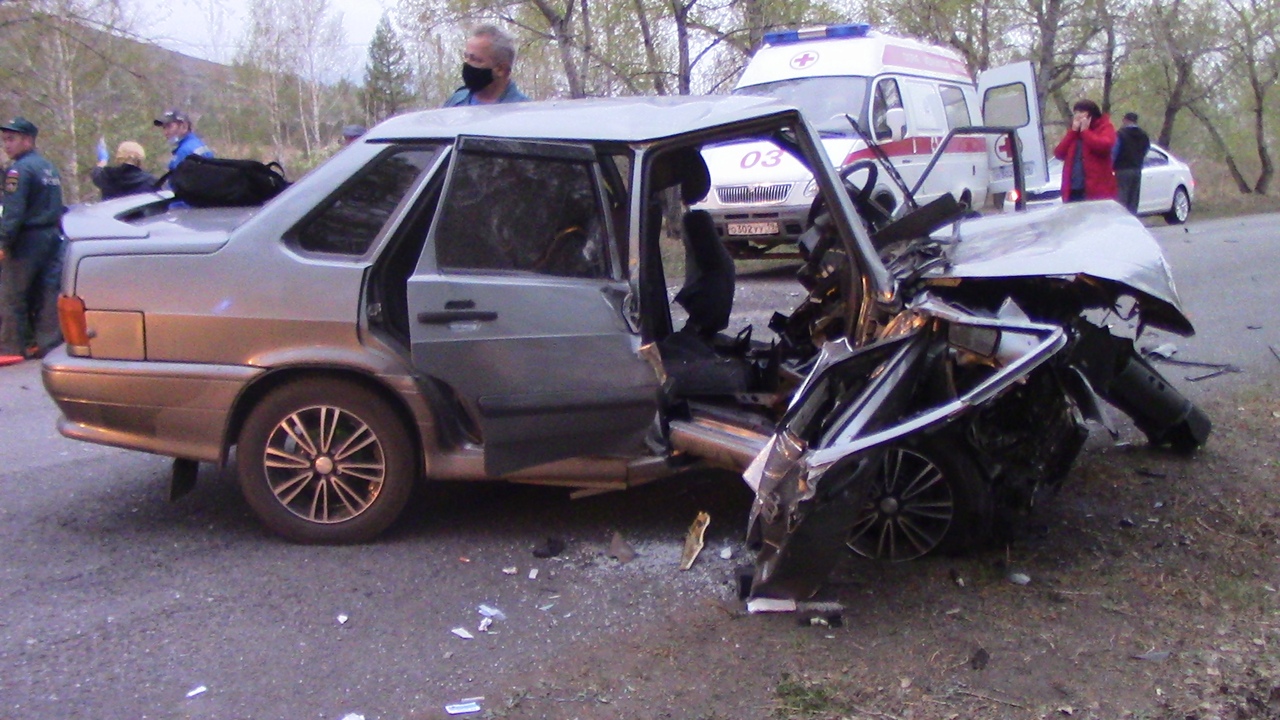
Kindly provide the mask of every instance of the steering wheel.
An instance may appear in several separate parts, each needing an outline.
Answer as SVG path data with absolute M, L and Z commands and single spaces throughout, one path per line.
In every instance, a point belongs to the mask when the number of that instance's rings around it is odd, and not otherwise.
M 557 232 L 541 256 L 533 263 L 531 270 L 542 272 L 552 271 L 555 275 L 565 272 L 567 268 L 558 266 L 566 261 L 566 253 L 580 249 L 588 240 L 587 232 L 582 226 L 574 224 L 566 227 Z
M 873 159 L 863 158 L 840 169 L 839 174 L 845 189 L 853 202 L 857 211 L 869 220 L 878 220 L 878 216 L 885 215 L 884 211 L 872 202 L 872 194 L 876 186 L 879 170 L 879 163 Z M 807 220 L 807 225 L 812 225 L 816 218 L 825 211 L 825 202 L 819 194 L 812 203 Z M 867 177 L 861 186 L 856 185 L 848 178 L 860 170 L 867 170 Z

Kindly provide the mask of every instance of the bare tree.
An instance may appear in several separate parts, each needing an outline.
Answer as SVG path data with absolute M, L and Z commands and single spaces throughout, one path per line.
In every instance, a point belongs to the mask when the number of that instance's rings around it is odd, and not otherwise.
M 1241 194 L 1251 194 L 1253 190 L 1241 171 L 1233 153 L 1219 130 L 1218 125 L 1210 115 L 1205 107 L 1200 102 L 1193 102 L 1186 107 L 1196 118 L 1200 120 L 1208 132 L 1215 147 L 1222 156 L 1231 177 Z
M 5 97 L 6 113 L 27 115 L 42 126 L 41 143 L 64 177 L 64 193 L 68 202 L 79 202 L 81 192 L 80 171 L 86 121 L 92 120 L 92 111 L 86 119 L 81 110 L 92 107 L 84 99 L 104 83 L 111 72 L 121 67 L 117 56 L 121 51 L 114 29 L 124 27 L 122 8 L 116 0 L 28 0 L 7 5 L 0 16 L 0 80 L 0 97 Z
M 1141 19 L 1132 24 L 1132 36 L 1135 42 L 1133 78 L 1156 91 L 1155 95 L 1163 99 L 1162 122 L 1156 137 L 1157 143 L 1167 147 L 1171 146 L 1176 119 L 1179 113 L 1195 104 L 1205 102 L 1224 79 L 1229 67 L 1223 55 L 1226 46 L 1216 0 L 1159 0 L 1148 4 L 1140 11 Z
M 1266 126 L 1267 97 L 1280 79 L 1280 50 L 1277 46 L 1277 37 L 1280 32 L 1280 7 L 1272 0 L 1223 0 L 1231 21 L 1226 35 L 1230 51 L 1245 74 L 1251 107 L 1247 108 L 1252 118 L 1254 140 L 1260 167 L 1259 175 L 1253 187 L 1258 194 L 1266 194 L 1275 171 Z

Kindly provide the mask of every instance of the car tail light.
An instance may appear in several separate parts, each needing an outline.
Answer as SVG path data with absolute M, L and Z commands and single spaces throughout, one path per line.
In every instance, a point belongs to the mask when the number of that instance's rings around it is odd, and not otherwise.
M 76 296 L 61 295 L 58 299 L 57 306 L 59 320 L 62 333 L 67 346 L 68 354 L 85 357 L 89 356 L 89 334 L 87 326 L 84 301 Z

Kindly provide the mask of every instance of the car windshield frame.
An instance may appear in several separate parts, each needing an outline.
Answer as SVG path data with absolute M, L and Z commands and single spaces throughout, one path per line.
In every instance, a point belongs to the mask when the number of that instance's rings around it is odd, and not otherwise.
M 782 102 L 796 106 L 823 136 L 856 136 L 855 131 L 849 125 L 845 114 L 855 119 L 861 127 L 866 128 L 867 102 L 871 85 L 871 77 L 856 75 L 814 76 L 786 79 L 735 88 L 731 94 L 738 95 L 772 97 Z

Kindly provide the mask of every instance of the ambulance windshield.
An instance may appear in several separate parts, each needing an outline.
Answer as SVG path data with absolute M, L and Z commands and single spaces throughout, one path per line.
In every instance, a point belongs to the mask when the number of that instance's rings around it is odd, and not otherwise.
M 860 127 L 866 128 L 867 93 L 870 82 L 869 78 L 857 76 L 825 76 L 796 78 L 735 88 L 733 94 L 742 95 L 767 96 L 798 107 L 807 119 L 824 135 L 855 135 L 844 116 L 848 114 L 858 122 Z

